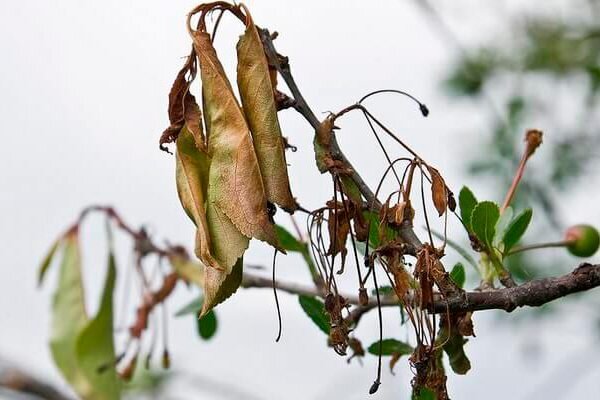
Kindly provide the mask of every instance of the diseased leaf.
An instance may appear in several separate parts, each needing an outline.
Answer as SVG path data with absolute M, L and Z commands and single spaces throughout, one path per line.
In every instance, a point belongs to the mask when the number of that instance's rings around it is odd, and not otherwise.
M 55 254 L 61 244 L 61 237 L 53 243 L 48 251 L 45 256 L 38 270 L 38 287 L 42 284 L 44 277 L 52 262 Z
M 209 173 L 207 214 L 211 214 L 211 208 L 218 208 L 212 213 L 218 216 L 218 210 L 228 217 L 239 231 L 247 237 L 251 237 L 268 242 L 275 247 L 279 248 L 274 226 L 270 221 L 267 212 L 267 200 L 258 163 L 245 117 L 235 97 L 231 86 L 218 59 L 209 34 L 196 30 L 193 34 L 194 47 L 200 61 L 203 92 L 204 111 L 208 132 L 208 149 L 212 159 Z M 212 240 L 218 244 L 218 239 L 213 236 Z
M 228 266 L 222 266 L 213 256 L 211 250 L 211 237 L 206 212 L 206 195 L 210 162 L 209 156 L 205 153 L 198 150 L 191 133 L 188 129 L 183 128 L 177 140 L 176 163 L 176 175 L 177 191 L 182 205 L 187 214 L 197 227 L 195 251 L 196 255 L 204 264 L 223 271 Z
M 427 166 L 428 172 L 430 173 L 432 181 L 431 187 L 432 193 L 432 199 L 435 207 L 440 217 L 446 212 L 448 199 L 448 194 L 446 189 L 446 185 L 443 179 L 438 170 L 432 167 Z
M 199 263 L 192 260 L 185 256 L 179 255 L 174 255 L 168 258 L 173 268 L 177 274 L 187 282 L 194 284 L 200 288 L 204 288 L 204 273 L 205 267 Z
M 211 310 L 202 317 L 197 319 L 197 329 L 199 336 L 203 339 L 207 340 L 213 337 L 216 332 L 218 324 L 216 315 L 214 311 L 215 310 Z
M 196 315 L 201 311 L 203 302 L 203 297 L 204 296 L 200 295 L 181 308 L 175 313 L 175 317 L 180 317 L 185 315 L 194 314 Z
M 301 306 L 304 311 L 309 317 L 319 328 L 322 331 L 329 336 L 330 330 L 330 324 L 328 315 L 325 310 L 324 303 L 320 300 L 314 297 L 303 295 L 299 295 L 298 299 Z
M 466 278 L 465 270 L 463 265 L 459 262 L 454 266 L 450 273 L 451 278 L 458 287 L 463 288 Z
M 115 353 L 113 334 L 113 294 L 116 278 L 116 270 L 114 254 L 111 250 L 109 257 L 108 270 L 99 308 L 95 317 L 88 322 L 79 335 L 76 345 L 76 355 L 78 367 L 90 384 L 92 390 L 88 393 L 78 392 L 85 400 L 119 400 L 121 388 L 114 365 Z
M 473 210 L 471 218 L 471 224 L 473 232 L 479 240 L 489 248 L 491 248 L 495 234 L 495 227 L 500 215 L 499 209 L 498 205 L 490 201 L 483 201 L 485 202 L 478 203 Z
M 514 219 L 508 227 L 505 234 L 503 238 L 504 246 L 504 252 L 506 253 L 510 251 L 518 242 L 526 231 L 528 227 L 532 217 L 532 209 L 528 208 L 522 212 L 516 217 Z
M 284 144 L 278 119 L 272 83 L 268 64 L 260 38 L 251 16 L 247 13 L 246 20 L 246 28 L 237 45 L 238 62 L 237 71 L 237 80 L 244 112 L 252 135 L 254 147 L 263 180 L 266 195 L 268 200 L 280 206 L 285 210 L 292 212 L 297 209 L 297 204 L 291 193 L 284 150 Z
M 471 222 L 471 218 L 472 212 L 478 202 L 474 195 L 468 187 L 463 186 L 459 194 L 459 204 L 460 208 L 461 218 L 468 229 L 472 231 Z
M 410 354 L 415 350 L 412 346 L 407 343 L 391 338 L 381 340 L 381 353 L 380 350 L 380 342 L 378 341 L 373 343 L 369 346 L 367 351 L 371 354 L 375 355 L 390 356 L 397 354 L 406 355 Z
M 202 317 L 208 313 L 212 308 L 224 301 L 237 291 L 242 282 L 243 270 L 243 258 L 240 257 L 233 267 L 231 273 L 222 272 L 213 268 L 206 268 L 205 272 L 204 295 L 204 301 L 200 317 Z
M 60 269 L 57 286 L 53 296 L 51 332 L 50 339 L 50 349 L 55 363 L 64 377 L 78 393 L 91 393 L 90 384 L 79 367 L 76 356 L 76 344 L 79 334 L 87 323 L 88 319 L 85 308 L 84 294 L 81 271 L 81 259 L 77 231 L 73 230 L 65 235 L 63 241 L 63 257 Z

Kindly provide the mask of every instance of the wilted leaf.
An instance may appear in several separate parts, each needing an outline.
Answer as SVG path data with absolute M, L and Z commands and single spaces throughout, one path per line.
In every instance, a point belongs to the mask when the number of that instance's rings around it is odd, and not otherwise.
M 505 253 L 509 252 L 512 247 L 517 243 L 526 231 L 532 217 L 532 209 L 528 208 L 519 214 L 511 223 L 508 227 L 505 234 L 503 238 L 504 246 L 504 251 Z
M 473 210 L 477 204 L 477 200 L 474 195 L 468 187 L 463 186 L 459 194 L 459 204 L 460 208 L 461 218 L 468 229 L 471 230 L 471 216 Z
M 238 61 L 237 78 L 244 113 L 252 134 L 253 142 L 264 185 L 266 195 L 268 200 L 281 206 L 284 210 L 293 211 L 297 208 L 296 202 L 290 191 L 283 141 L 280 128 L 268 64 L 259 35 L 250 15 L 248 13 L 245 20 L 247 24 L 245 33 L 241 36 L 237 46 Z
M 330 324 L 328 315 L 325 310 L 324 303 L 318 299 L 314 297 L 304 295 L 300 295 L 298 298 L 301 306 L 304 311 L 310 318 L 325 334 L 329 335 L 330 331 Z
M 374 355 L 391 356 L 396 353 L 404 355 L 410 354 L 414 351 L 413 347 L 406 343 L 395 339 L 383 339 L 381 342 L 381 352 L 380 349 L 380 342 L 378 341 L 371 344 L 368 348 L 368 352 Z
M 201 311 L 203 302 L 203 297 L 204 296 L 200 295 L 181 308 L 175 313 L 175 317 L 180 317 L 185 315 L 194 314 L 196 315 Z
M 483 201 L 485 202 L 478 203 L 473 210 L 471 217 L 471 224 L 473 232 L 482 243 L 491 248 L 495 234 L 495 226 L 500 216 L 499 207 L 494 203 L 490 201 Z
M 243 259 L 240 257 L 233 267 L 231 273 L 222 272 L 213 268 L 206 268 L 205 272 L 204 295 L 204 301 L 201 314 L 200 315 L 201 317 L 205 315 L 214 307 L 224 301 L 237 291 L 242 281 L 243 271 Z
M 204 288 L 204 273 L 205 267 L 199 263 L 192 260 L 185 256 L 178 255 L 174 255 L 168 258 L 173 268 L 177 274 L 187 282 L 194 284 L 200 288 Z
M 187 214 L 197 227 L 195 253 L 206 265 L 223 270 L 228 266 L 221 266 L 213 256 L 211 252 L 211 240 L 205 206 L 210 161 L 209 156 L 205 153 L 198 150 L 191 133 L 188 129 L 183 128 L 177 140 L 176 163 L 176 175 L 177 191 L 182 205 Z
M 64 377 L 78 393 L 91 393 L 91 388 L 89 383 L 78 366 L 76 355 L 76 344 L 79 334 L 86 324 L 88 320 L 85 307 L 81 270 L 81 259 L 77 231 L 75 230 L 65 235 L 64 240 L 63 258 L 60 268 L 57 286 L 53 296 L 52 313 L 52 322 L 50 340 L 50 349 L 55 363 Z
M 107 400 L 120 399 L 120 385 L 113 362 L 115 358 L 115 352 L 113 336 L 113 294 L 116 277 L 116 269 L 114 255 L 111 250 L 109 257 L 109 262 L 105 285 L 102 295 L 99 309 L 95 317 L 89 321 L 80 334 L 76 344 L 76 354 L 78 366 L 91 385 L 91 392 L 79 394 L 87 400 Z M 98 370 L 102 367 L 102 371 Z
M 467 341 L 464 337 L 454 330 L 454 331 L 450 333 L 450 337 L 448 339 L 448 332 L 446 326 L 439 331 L 439 338 L 440 342 L 445 342 L 443 348 L 448 356 L 451 368 L 455 373 L 463 375 L 467 373 L 471 368 L 471 364 L 464 351 L 464 345 Z
M 445 183 L 442 177 L 439 173 L 437 169 L 427 166 L 428 172 L 430 173 L 432 181 L 431 185 L 432 195 L 432 199 L 439 216 L 442 216 L 446 210 L 447 206 L 448 196 Z
M 213 206 L 229 218 L 240 232 L 249 238 L 253 237 L 267 242 L 279 248 L 274 228 L 267 213 L 267 200 L 261 175 L 249 130 L 244 116 L 218 58 L 209 36 L 206 32 L 195 31 L 193 35 L 194 47 L 200 59 L 201 73 L 205 108 L 204 113 L 209 128 L 208 137 L 209 153 L 212 158 L 209 175 L 208 192 L 208 214 Z M 219 240 L 212 236 L 213 242 Z
M 453 268 L 450 273 L 451 278 L 458 287 L 463 288 L 466 278 L 464 267 L 461 263 L 457 263 Z
M 207 340 L 213 337 L 216 332 L 218 324 L 216 315 L 214 311 L 215 310 L 211 310 L 202 317 L 197 320 L 197 330 L 200 337 Z
M 45 256 L 38 270 L 38 286 L 42 284 L 44 278 L 46 273 L 52 262 L 54 256 L 57 250 L 61 243 L 61 237 L 53 243 L 48 251 Z

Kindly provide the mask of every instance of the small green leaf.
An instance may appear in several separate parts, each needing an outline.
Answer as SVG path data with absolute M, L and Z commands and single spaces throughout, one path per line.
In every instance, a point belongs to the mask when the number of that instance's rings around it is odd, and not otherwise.
M 278 238 L 280 244 L 286 251 L 297 252 L 303 253 L 306 249 L 306 245 L 300 241 L 295 237 L 288 231 L 283 227 L 279 225 L 276 225 L 276 234 Z
M 532 209 L 528 208 L 519 214 L 511 223 L 508 227 L 505 234 L 503 238 L 504 246 L 504 252 L 508 253 L 513 246 L 517 243 L 526 231 L 532 217 Z
M 47 253 L 39 267 L 38 272 L 38 285 L 39 287 L 42 283 L 45 275 L 52 262 L 54 256 L 58 248 L 61 243 L 61 237 L 53 243 Z
M 390 356 L 394 354 L 406 355 L 410 354 L 414 351 L 413 347 L 406 343 L 395 339 L 383 339 L 381 342 L 381 356 Z M 380 355 L 380 342 L 378 341 L 371 344 L 368 348 L 368 353 L 375 355 Z
M 464 266 L 459 262 L 460 263 L 456 263 L 450 273 L 450 276 L 454 283 L 461 288 L 463 289 L 466 278 Z
M 466 227 L 471 231 L 471 218 L 472 212 L 475 207 L 478 203 L 476 198 L 472 192 L 467 186 L 463 186 L 459 194 L 459 203 L 461 218 Z
M 457 243 L 450 239 L 446 237 L 446 243 L 475 268 L 475 270 L 479 272 L 479 268 L 474 258 L 470 255 L 468 251 Z M 435 230 L 431 230 L 431 233 L 440 240 L 444 240 L 444 236 Z
M 304 311 L 310 318 L 325 334 L 329 335 L 330 329 L 330 325 L 329 318 L 326 312 L 324 307 L 324 303 L 315 297 L 303 295 L 299 295 L 298 299 L 301 306 Z
M 380 286 L 379 288 L 379 292 L 381 296 L 391 295 L 395 293 L 393 287 L 388 285 L 384 285 L 386 286 Z M 372 288 L 371 293 L 372 295 L 376 295 L 376 290 Z
M 91 385 L 91 393 L 78 393 L 84 398 L 98 400 L 119 400 L 121 388 L 113 361 L 115 357 L 115 352 L 113 336 L 113 294 L 116 278 L 116 270 L 114 254 L 110 251 L 109 262 L 105 285 L 101 299 L 100 307 L 95 317 L 89 321 L 78 337 L 76 345 L 76 354 L 78 367 Z M 99 371 L 100 367 L 104 370 Z
M 203 300 L 203 298 L 202 294 L 181 308 L 175 313 L 175 317 L 180 317 L 182 316 L 191 314 L 198 315 L 202 308 Z
M 496 225 L 495 230 L 495 236 L 493 241 L 493 245 L 497 247 L 503 242 L 503 238 L 513 218 L 514 213 L 512 207 L 507 207 L 501 215 Z
M 428 388 L 424 387 L 416 390 L 418 390 L 418 395 L 416 391 L 413 391 L 412 400 L 437 400 L 437 396 L 436 396 L 435 392 Z
M 217 329 L 217 318 L 213 309 L 207 313 L 201 318 L 197 319 L 197 328 L 199 336 L 204 339 L 207 340 L 213 337 Z
M 482 243 L 491 249 L 495 233 L 495 227 L 500 215 L 499 209 L 498 205 L 490 201 L 483 201 L 485 202 L 478 203 L 473 210 L 471 217 L 471 223 L 472 231 Z
M 186 257 L 178 255 L 174 255 L 169 257 L 169 261 L 177 274 L 186 281 L 194 284 L 200 288 L 203 288 L 204 284 L 204 266 L 198 262 L 192 260 Z
M 76 343 L 80 332 L 86 325 L 88 321 L 85 305 L 81 271 L 81 259 L 77 231 L 72 231 L 63 238 L 64 247 L 57 286 L 53 295 L 50 342 L 50 349 L 55 363 L 68 383 L 74 388 L 77 393 L 89 393 L 91 389 L 86 378 L 78 367 L 76 355 Z

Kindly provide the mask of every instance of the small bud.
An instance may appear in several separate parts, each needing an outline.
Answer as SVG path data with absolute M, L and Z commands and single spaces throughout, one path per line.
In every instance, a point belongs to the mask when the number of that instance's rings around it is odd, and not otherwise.
M 367 305 L 369 300 L 366 288 L 363 287 L 359 289 L 359 303 L 361 306 L 365 306 Z
M 421 112 L 424 117 L 427 117 L 429 114 L 429 110 L 425 104 L 421 103 L 420 102 L 419 107 Z
M 580 257 L 590 257 L 597 251 L 600 245 L 600 236 L 598 231 L 593 226 L 581 224 L 573 226 L 567 229 L 565 233 L 565 241 L 568 242 L 567 248 L 571 254 Z
M 526 142 L 526 149 L 527 157 L 531 156 L 535 151 L 542 143 L 542 139 L 543 133 L 540 131 L 535 129 L 531 129 L 526 132 L 525 140 Z
M 373 394 L 377 392 L 379 387 L 381 383 L 378 381 L 374 381 L 372 385 L 369 390 L 369 394 Z

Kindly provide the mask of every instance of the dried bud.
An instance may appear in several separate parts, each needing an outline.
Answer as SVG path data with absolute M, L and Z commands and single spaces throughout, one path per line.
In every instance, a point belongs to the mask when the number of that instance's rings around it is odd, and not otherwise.
M 540 130 L 532 129 L 526 132 L 525 140 L 527 144 L 526 151 L 527 157 L 531 156 L 535 151 L 542 143 L 542 138 L 543 134 Z
M 583 225 L 576 225 L 568 228 L 565 234 L 565 241 L 569 242 L 567 248 L 571 254 L 580 257 L 590 257 L 597 251 L 600 245 L 600 236 L 597 230 L 593 226 L 581 224 Z
M 379 387 L 381 383 L 378 381 L 374 381 L 372 385 L 369 390 L 369 394 L 373 394 L 377 392 Z
M 134 373 L 137 362 L 137 355 L 131 359 L 131 360 L 127 366 L 119 373 L 120 378 L 126 382 L 130 381 Z
M 359 289 L 359 303 L 361 306 L 365 306 L 367 305 L 369 300 L 366 288 L 363 287 Z
M 170 367 L 170 356 L 168 350 L 165 349 L 163 352 L 162 359 L 162 365 L 163 369 L 169 369 Z

